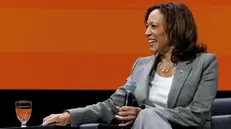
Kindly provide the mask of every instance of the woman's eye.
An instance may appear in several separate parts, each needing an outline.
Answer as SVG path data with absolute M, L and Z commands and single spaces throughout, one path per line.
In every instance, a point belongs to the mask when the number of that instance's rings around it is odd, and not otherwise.
M 156 28 L 156 25 L 152 25 L 151 24 L 152 28 Z

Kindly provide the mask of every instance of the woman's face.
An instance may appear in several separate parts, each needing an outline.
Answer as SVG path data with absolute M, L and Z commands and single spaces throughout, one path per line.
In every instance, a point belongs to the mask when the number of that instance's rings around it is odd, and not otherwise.
M 165 32 L 164 25 L 164 17 L 158 9 L 154 9 L 149 15 L 146 24 L 146 30 L 145 35 L 147 36 L 151 51 L 155 54 L 162 50 L 167 43 L 167 36 Z

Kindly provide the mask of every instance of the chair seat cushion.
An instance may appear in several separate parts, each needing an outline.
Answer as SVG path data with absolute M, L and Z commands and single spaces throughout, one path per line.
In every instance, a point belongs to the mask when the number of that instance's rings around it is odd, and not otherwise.
M 217 116 L 213 116 L 212 119 L 212 129 L 231 129 L 231 115 L 221 115 Z
M 84 124 L 80 125 L 79 129 L 120 129 L 122 128 L 117 125 L 110 124 L 98 123 L 91 123 L 89 124 Z

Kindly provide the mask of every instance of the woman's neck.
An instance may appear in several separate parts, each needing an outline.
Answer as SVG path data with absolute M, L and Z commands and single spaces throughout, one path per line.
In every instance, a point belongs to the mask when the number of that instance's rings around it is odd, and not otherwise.
M 161 57 L 161 62 L 172 63 L 173 63 L 171 59 L 172 55 L 173 54 L 169 51 L 170 52 L 165 53 L 165 55 Z

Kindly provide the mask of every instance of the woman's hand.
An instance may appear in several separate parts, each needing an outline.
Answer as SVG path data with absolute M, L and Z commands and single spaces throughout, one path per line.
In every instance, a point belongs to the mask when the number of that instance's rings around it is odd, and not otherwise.
M 117 120 L 126 122 L 124 123 L 119 124 L 119 126 L 123 126 L 124 127 L 129 125 L 133 123 L 141 110 L 142 109 L 138 107 L 126 106 L 121 106 L 123 107 L 116 106 L 116 107 L 119 111 L 117 115 L 115 116 Z
M 43 124 L 41 124 L 46 126 L 47 125 L 65 126 L 68 124 L 70 124 L 70 121 L 71 117 L 69 113 L 67 112 L 64 113 L 56 114 L 52 114 L 43 119 Z

